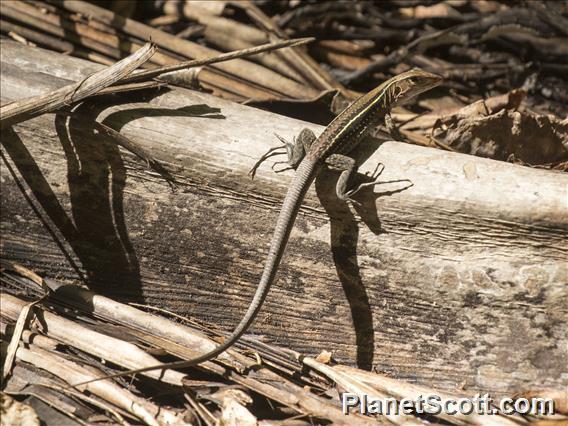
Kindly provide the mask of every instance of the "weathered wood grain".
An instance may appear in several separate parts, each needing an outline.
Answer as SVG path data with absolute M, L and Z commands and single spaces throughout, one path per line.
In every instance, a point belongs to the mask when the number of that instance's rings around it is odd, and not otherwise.
M 372 171 L 378 161 L 385 163 L 384 181 L 403 180 L 384 184 L 362 195 L 362 207 L 350 208 L 334 199 L 334 173 L 323 173 L 307 196 L 276 283 L 252 331 L 275 342 L 308 353 L 332 349 L 337 358 L 422 383 L 451 389 L 459 386 L 499 394 L 527 388 L 565 386 L 568 381 L 567 339 L 568 296 L 566 258 L 566 175 L 388 141 L 363 163 L 363 171 Z M 175 89 L 133 97 L 109 97 L 81 107 L 81 119 L 43 115 L 2 133 L 2 151 L 37 213 L 31 207 L 5 164 L 2 168 L 2 256 L 30 266 L 40 273 L 69 282 L 85 280 L 92 288 L 111 296 L 158 305 L 219 324 L 228 331 L 239 320 L 256 286 L 281 199 L 292 176 L 289 172 L 277 175 L 264 166 L 253 182 L 246 174 L 261 154 L 278 143 L 274 132 L 291 139 L 306 123 L 227 102 L 190 90 Z M 2 41 L 2 103 L 41 93 L 77 80 L 100 68 L 83 61 Z M 102 136 L 94 135 L 87 117 L 92 116 L 137 142 L 166 165 L 180 183 L 174 192 L 161 176 Z M 359 152 L 366 159 L 378 142 L 371 139 Z M 323 128 L 309 125 L 318 134 Z

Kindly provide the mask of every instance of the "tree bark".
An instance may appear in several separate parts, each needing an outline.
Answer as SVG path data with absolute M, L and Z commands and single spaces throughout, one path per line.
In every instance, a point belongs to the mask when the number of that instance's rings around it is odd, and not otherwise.
M 566 255 L 566 175 L 484 159 L 392 142 L 381 143 L 369 137 L 356 154 L 362 161 L 361 172 L 372 171 L 379 161 L 385 164 L 381 185 L 362 194 L 359 206 L 349 206 L 335 199 L 335 173 L 324 170 L 307 195 L 274 286 L 252 330 L 271 341 L 310 354 L 329 349 L 338 359 L 448 390 L 460 386 L 498 395 L 526 388 L 567 386 L 568 302 Z M 116 298 L 156 305 L 232 329 L 248 305 L 260 275 L 279 206 L 293 173 L 276 174 L 264 165 L 253 182 L 246 173 L 267 149 L 279 144 L 274 132 L 290 140 L 305 126 L 320 134 L 322 127 L 232 103 L 190 90 L 176 89 L 96 98 L 75 108 L 77 116 L 46 114 L 2 132 L 2 256 L 65 282 L 82 282 L 97 291 Z M 54 90 L 100 69 L 99 65 L 2 40 L 2 103 Z M 174 189 L 163 177 L 92 126 L 94 118 L 132 140 L 164 164 L 178 183 Z

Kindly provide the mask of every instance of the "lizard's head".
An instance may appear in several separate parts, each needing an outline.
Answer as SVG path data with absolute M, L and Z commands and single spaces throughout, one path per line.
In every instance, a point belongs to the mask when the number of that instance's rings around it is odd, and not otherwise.
M 428 72 L 416 69 L 414 69 L 401 74 L 396 77 L 396 84 L 392 85 L 394 92 L 394 98 L 396 105 L 401 105 L 413 98 L 419 94 L 427 91 L 439 85 L 442 81 L 442 77 Z

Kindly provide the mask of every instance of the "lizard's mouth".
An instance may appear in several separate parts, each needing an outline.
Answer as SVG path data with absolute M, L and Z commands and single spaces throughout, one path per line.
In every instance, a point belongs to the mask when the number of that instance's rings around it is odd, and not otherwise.
M 440 76 L 432 73 L 430 79 L 432 80 L 424 90 L 421 90 L 421 93 L 425 91 L 427 91 L 433 88 L 438 86 L 443 82 L 443 78 Z
M 441 76 L 434 74 L 428 73 L 428 76 L 421 76 L 419 85 L 416 85 L 412 87 L 400 96 L 396 103 L 399 105 L 403 104 L 414 98 L 420 94 L 428 91 L 435 87 L 439 86 L 442 83 L 443 79 Z
M 419 84 L 415 86 L 409 91 L 409 95 L 414 96 L 430 90 L 435 87 L 439 86 L 442 83 L 443 79 L 440 75 L 428 73 L 426 76 L 420 76 Z

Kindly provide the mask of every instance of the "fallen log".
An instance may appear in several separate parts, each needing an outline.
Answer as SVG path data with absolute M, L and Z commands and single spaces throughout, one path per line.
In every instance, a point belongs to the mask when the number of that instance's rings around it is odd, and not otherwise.
M 334 199 L 335 173 L 323 172 L 306 198 L 275 285 L 252 331 L 304 353 L 316 353 L 324 349 L 333 351 L 336 358 L 424 384 L 453 389 L 459 386 L 499 395 L 520 389 L 565 386 L 568 306 L 565 190 L 568 183 L 567 175 L 393 142 L 383 143 L 370 138 L 358 152 L 363 172 L 373 170 L 378 161 L 384 163 L 383 184 L 362 194 L 359 206 L 348 206 Z M 45 276 L 71 283 L 84 283 L 107 296 L 155 305 L 232 329 L 248 305 L 260 274 L 279 207 L 292 173 L 276 174 L 263 165 L 253 182 L 246 174 L 259 157 L 278 142 L 274 132 L 290 140 L 306 125 L 319 134 L 321 127 L 229 102 L 195 91 L 173 88 L 167 91 L 100 97 L 75 108 L 74 114 L 47 114 L 2 131 L 2 257 L 28 266 Z M 101 69 L 97 64 L 1 40 L 2 104 L 57 89 Z M 175 186 L 90 124 L 95 119 L 120 132 L 164 165 L 176 182 Z

